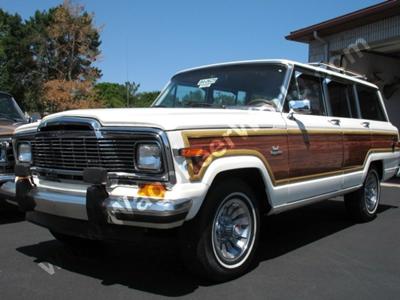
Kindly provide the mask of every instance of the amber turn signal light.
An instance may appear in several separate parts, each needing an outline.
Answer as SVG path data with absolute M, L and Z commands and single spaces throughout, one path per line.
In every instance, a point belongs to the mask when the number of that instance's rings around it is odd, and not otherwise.
M 182 156 L 186 158 L 201 157 L 208 155 L 208 151 L 198 148 L 183 148 L 179 150 L 179 155 Z
M 145 184 L 140 184 L 139 187 L 138 196 L 145 197 L 149 197 L 164 198 L 166 190 L 166 188 L 163 184 L 159 183 L 147 183 Z

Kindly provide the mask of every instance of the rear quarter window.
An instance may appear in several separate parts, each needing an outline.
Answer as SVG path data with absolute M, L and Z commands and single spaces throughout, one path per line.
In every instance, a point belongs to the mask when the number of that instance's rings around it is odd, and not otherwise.
M 378 90 L 370 87 L 358 85 L 357 87 L 357 91 L 362 118 L 372 120 L 378 121 L 382 121 L 386 122 L 387 120 L 378 94 Z

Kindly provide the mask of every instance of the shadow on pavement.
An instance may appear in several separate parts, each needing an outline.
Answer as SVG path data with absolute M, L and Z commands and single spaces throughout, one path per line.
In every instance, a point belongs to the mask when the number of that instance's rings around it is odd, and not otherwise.
M 1 203 L 0 206 L 0 225 L 15 223 L 24 221 L 25 219 L 25 214 L 19 211 L 17 207 L 10 204 Z
M 262 226 L 262 235 L 259 246 L 259 262 L 277 257 L 330 235 L 345 229 L 354 225 L 354 222 L 348 216 L 342 200 L 330 200 L 301 208 L 277 215 L 266 218 Z M 378 215 L 390 209 L 397 208 L 396 206 L 381 204 L 378 209 Z
M 48 263 L 66 270 L 99 279 L 103 285 L 123 285 L 130 288 L 164 296 L 175 297 L 190 294 L 200 286 L 205 286 L 210 284 L 202 282 L 188 274 L 180 260 L 176 241 L 169 239 L 148 243 L 107 243 L 103 250 L 97 249 L 83 255 L 71 253 L 56 240 L 52 240 L 16 249 L 25 255 L 35 258 L 35 263 Z M 354 225 L 347 217 L 342 201 L 331 200 L 309 206 L 275 216 L 265 218 L 259 248 L 258 263 L 277 257 L 340 231 Z M 382 204 L 378 213 L 397 207 Z

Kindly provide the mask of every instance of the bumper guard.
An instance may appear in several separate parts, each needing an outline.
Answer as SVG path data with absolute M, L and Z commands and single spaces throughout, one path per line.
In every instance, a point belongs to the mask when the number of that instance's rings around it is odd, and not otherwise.
M 65 183 L 53 183 L 49 186 L 42 185 L 36 186 L 31 179 L 25 178 L 19 178 L 16 182 L 16 199 L 20 207 L 27 212 L 37 212 L 60 217 L 86 221 L 90 230 L 92 237 L 101 236 L 101 234 L 109 224 L 148 228 L 165 229 L 174 228 L 183 224 L 188 213 L 192 205 L 192 199 L 159 199 L 113 195 L 108 192 L 104 184 L 99 183 L 82 185 L 82 187 L 74 191 Z M 132 191 L 133 187 L 128 189 Z M 34 223 L 38 223 L 36 219 Z

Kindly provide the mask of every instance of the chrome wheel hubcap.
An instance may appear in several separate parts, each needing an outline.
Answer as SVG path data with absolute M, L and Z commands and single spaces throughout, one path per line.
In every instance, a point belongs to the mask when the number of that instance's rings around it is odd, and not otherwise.
M 254 240 L 255 213 L 254 208 L 250 200 L 243 194 L 234 194 L 229 196 L 223 201 L 218 210 L 214 219 L 212 231 L 212 242 L 214 252 L 219 262 L 226 267 L 236 267 L 244 261 L 248 252 L 249 248 L 253 246 Z
M 375 175 L 371 174 L 368 178 L 365 185 L 365 196 L 367 209 L 370 213 L 374 213 L 377 208 L 379 199 L 379 184 L 377 179 Z

